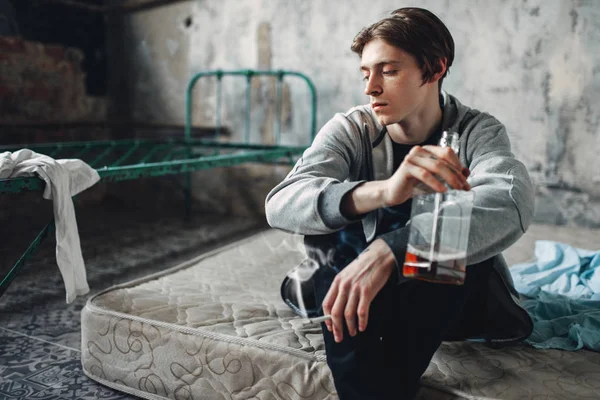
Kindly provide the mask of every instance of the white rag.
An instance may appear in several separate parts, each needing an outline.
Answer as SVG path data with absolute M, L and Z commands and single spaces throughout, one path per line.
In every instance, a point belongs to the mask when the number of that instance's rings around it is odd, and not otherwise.
M 81 249 L 72 197 L 93 185 L 101 179 L 97 171 L 81 160 L 75 159 L 64 159 L 56 160 L 48 156 L 36 153 L 28 149 L 23 149 L 12 153 L 8 152 L 0 153 L 0 179 L 38 175 L 46 184 L 43 194 L 44 199 L 53 199 L 53 204 L 56 232 L 56 253 L 57 263 L 65 285 L 67 303 L 71 303 L 77 295 L 83 295 L 89 292 L 84 261 L 82 256 Z

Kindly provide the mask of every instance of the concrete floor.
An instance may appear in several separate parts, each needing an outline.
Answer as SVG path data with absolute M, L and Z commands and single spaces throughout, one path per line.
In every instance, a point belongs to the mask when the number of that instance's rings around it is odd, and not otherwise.
M 600 229 L 586 229 L 573 227 L 559 226 L 537 224 L 531 226 L 525 234 L 513 245 L 503 253 L 509 266 L 515 264 L 530 261 L 534 259 L 535 242 L 538 240 L 549 240 L 569 244 L 575 247 L 590 250 L 600 250 Z

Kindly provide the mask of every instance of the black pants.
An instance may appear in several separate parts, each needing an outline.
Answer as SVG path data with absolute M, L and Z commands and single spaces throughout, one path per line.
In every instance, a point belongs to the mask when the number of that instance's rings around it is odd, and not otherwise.
M 437 284 L 414 280 L 399 284 L 389 281 L 371 303 L 367 329 L 351 338 L 345 326 L 343 342 L 336 343 L 331 332 L 322 324 L 328 364 L 331 370 L 340 400 L 367 400 L 413 399 L 418 391 L 420 378 L 445 336 L 459 321 L 461 313 L 469 297 L 479 291 L 489 271 L 488 265 L 482 264 L 468 268 L 464 285 Z M 330 268 L 321 268 L 316 279 L 316 303 L 321 304 L 335 276 L 335 271 Z

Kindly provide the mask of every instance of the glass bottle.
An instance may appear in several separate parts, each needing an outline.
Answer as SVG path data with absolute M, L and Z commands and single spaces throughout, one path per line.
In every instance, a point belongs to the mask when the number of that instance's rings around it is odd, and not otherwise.
M 446 182 L 447 191 L 443 193 L 438 192 L 414 195 L 412 203 L 409 238 L 402 274 L 406 277 L 439 283 L 454 284 L 463 284 L 466 273 L 466 259 L 471 213 L 475 192 L 451 189 Z M 459 137 L 457 133 L 444 131 L 439 143 L 440 147 L 451 147 L 458 156 L 459 150 Z

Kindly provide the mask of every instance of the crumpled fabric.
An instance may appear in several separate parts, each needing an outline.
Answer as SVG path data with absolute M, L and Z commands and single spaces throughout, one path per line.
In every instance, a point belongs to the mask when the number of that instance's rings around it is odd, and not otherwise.
M 535 249 L 535 261 L 514 265 L 509 269 L 518 292 L 528 297 L 521 303 L 534 320 L 534 330 L 526 342 L 537 348 L 550 349 L 560 349 L 572 351 L 584 348 L 600 352 L 600 250 L 588 250 L 576 248 L 567 244 L 550 241 L 537 241 Z
M 19 177 L 38 176 L 45 181 L 46 185 L 42 197 L 53 201 L 53 207 L 56 231 L 56 257 L 58 266 L 64 282 L 66 293 L 66 302 L 70 303 L 79 295 L 83 295 L 89 292 L 84 261 L 82 255 L 73 202 L 72 197 L 90 187 L 100 180 L 97 171 L 81 160 L 75 159 L 64 159 L 56 160 L 48 156 L 37 153 L 29 149 L 24 149 L 14 152 L 6 152 L 0 153 L 0 179 Z

